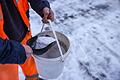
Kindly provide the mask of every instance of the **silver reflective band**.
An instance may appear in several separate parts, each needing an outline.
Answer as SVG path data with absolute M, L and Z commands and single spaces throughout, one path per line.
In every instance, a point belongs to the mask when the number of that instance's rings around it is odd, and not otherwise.
M 16 0 L 17 4 L 19 0 Z
M 26 79 L 29 78 L 39 78 L 39 74 L 34 74 L 30 76 L 26 75 Z

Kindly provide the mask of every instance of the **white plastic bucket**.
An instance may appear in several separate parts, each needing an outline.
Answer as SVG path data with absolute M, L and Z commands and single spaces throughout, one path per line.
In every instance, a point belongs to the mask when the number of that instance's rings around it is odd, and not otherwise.
M 61 56 L 59 51 L 56 47 L 55 45 L 54 48 L 50 50 L 42 55 L 33 55 L 33 57 L 35 61 L 37 68 L 38 72 L 43 79 L 54 79 L 58 77 L 62 72 L 64 67 L 64 65 L 65 60 L 69 53 L 70 43 L 68 38 L 63 34 L 59 32 L 56 32 L 57 37 L 60 42 L 62 43 L 61 46 L 63 55 L 63 59 L 64 61 L 61 61 Z M 51 31 L 44 31 L 46 32 L 39 33 L 38 36 L 46 36 L 46 35 L 50 36 L 54 38 L 53 32 Z

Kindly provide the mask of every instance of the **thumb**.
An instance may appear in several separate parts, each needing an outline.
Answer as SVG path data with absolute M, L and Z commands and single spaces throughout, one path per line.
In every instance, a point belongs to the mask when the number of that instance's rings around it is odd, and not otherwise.
M 33 52 L 32 48 L 31 48 L 27 45 L 23 45 L 24 48 L 26 53 L 26 56 L 29 57 Z

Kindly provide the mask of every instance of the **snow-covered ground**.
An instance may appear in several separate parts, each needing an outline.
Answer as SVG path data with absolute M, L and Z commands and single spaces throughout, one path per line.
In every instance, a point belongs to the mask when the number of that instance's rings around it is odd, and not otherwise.
M 120 80 L 120 0 L 49 0 L 53 9 L 55 13 L 56 18 L 55 22 L 53 26 L 56 30 L 61 32 L 67 35 L 70 39 L 71 43 L 71 47 L 70 54 L 66 60 L 65 66 L 64 70 L 62 74 L 59 78 L 54 80 Z M 31 9 L 30 15 L 31 13 L 31 25 L 33 33 L 31 34 L 35 35 L 40 32 L 42 26 L 40 17 L 32 10 Z M 23 77 L 23 76 L 20 70 L 20 76 Z

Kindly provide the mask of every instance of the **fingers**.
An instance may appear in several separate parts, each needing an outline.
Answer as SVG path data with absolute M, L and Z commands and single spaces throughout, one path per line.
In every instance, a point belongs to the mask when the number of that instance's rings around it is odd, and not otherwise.
M 24 48 L 26 53 L 26 56 L 29 57 L 33 52 L 32 48 L 27 45 L 23 45 Z
M 49 20 L 54 21 L 54 14 L 52 10 L 50 8 L 50 13 L 48 19 L 51 19 Z
M 44 14 L 43 21 L 44 23 L 48 23 L 49 18 L 52 22 L 54 19 L 54 14 L 52 10 L 47 7 L 46 6 L 43 10 L 43 16 Z
M 48 9 L 47 7 L 43 9 L 43 15 L 44 13 L 43 22 L 48 23 L 48 17 L 50 12 L 49 11 L 49 7 Z

